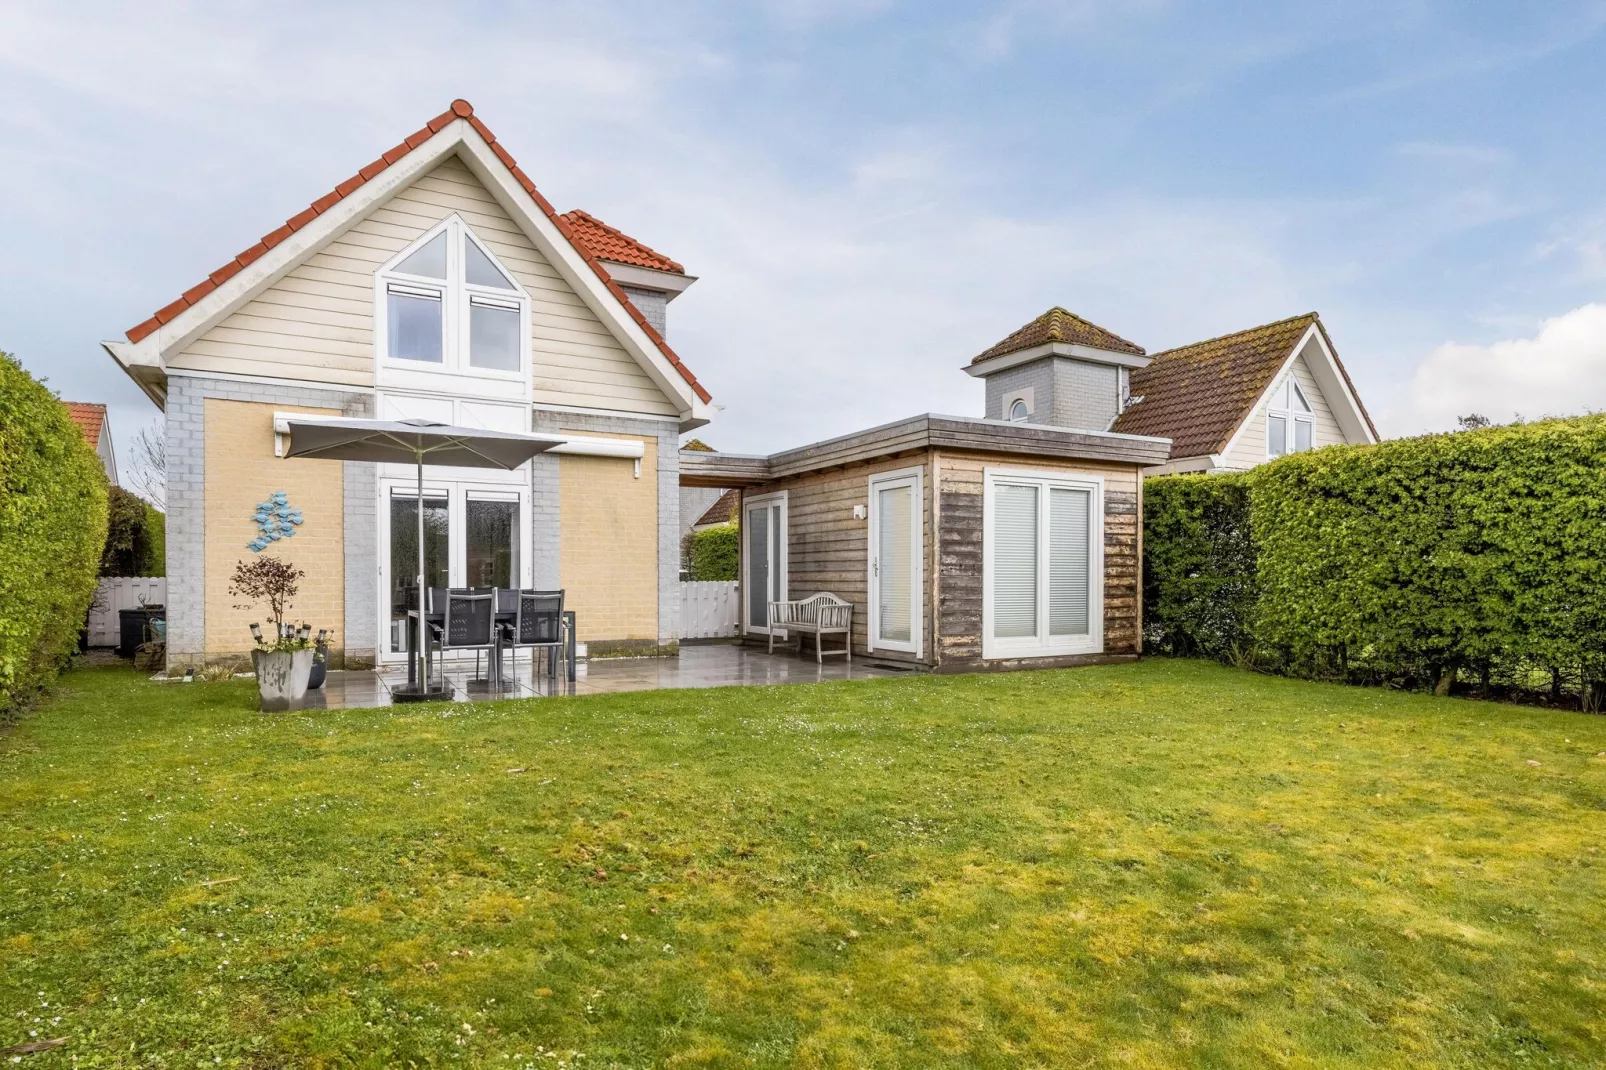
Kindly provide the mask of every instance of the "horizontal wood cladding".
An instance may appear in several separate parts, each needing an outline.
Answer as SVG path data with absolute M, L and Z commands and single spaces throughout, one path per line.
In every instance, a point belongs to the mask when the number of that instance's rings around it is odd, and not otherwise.
M 1139 477 L 1136 465 L 1087 462 L 1068 463 L 1049 457 L 1020 458 L 991 452 L 958 454 L 941 451 L 936 482 L 939 521 L 936 588 L 939 668 L 944 671 L 987 668 L 1069 665 L 1138 654 L 1140 623 Z M 983 579 L 983 478 L 987 467 L 1101 476 L 1104 481 L 1103 538 L 1104 560 L 1103 655 L 984 662 L 982 656 Z
M 170 360 L 171 367 L 351 385 L 374 384 L 374 272 L 442 219 L 456 212 L 531 295 L 530 328 L 533 369 L 532 402 L 674 416 L 680 408 L 663 392 L 462 161 L 452 155 L 359 220 Z
M 915 457 L 892 459 L 830 472 L 810 474 L 766 484 L 759 493 L 787 491 L 788 529 L 788 597 L 800 599 L 825 590 L 853 604 L 852 645 L 855 657 L 868 654 L 869 594 L 869 521 L 853 518 L 854 505 L 869 506 L 869 479 L 877 473 L 919 467 L 922 471 L 924 497 L 920 511 L 924 545 L 929 559 L 932 534 L 931 513 L 932 485 L 929 456 L 923 453 Z M 933 619 L 928 575 L 923 586 L 922 609 L 923 646 L 922 664 L 932 663 Z M 914 654 L 878 649 L 873 656 L 880 660 L 915 661 Z

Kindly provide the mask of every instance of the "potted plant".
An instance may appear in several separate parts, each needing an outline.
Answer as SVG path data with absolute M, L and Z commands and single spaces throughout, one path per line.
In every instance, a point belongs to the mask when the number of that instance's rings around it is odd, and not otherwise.
M 250 604 L 267 602 L 272 622 L 272 635 L 266 635 L 258 623 L 251 624 L 250 629 L 256 644 L 252 654 L 259 692 L 260 707 L 264 712 L 287 710 L 303 699 L 307 690 L 315 653 L 310 638 L 311 626 L 286 623 L 284 616 L 299 588 L 298 584 L 304 573 L 288 562 L 271 557 L 260 557 L 249 563 L 238 563 L 231 581 L 230 594 L 250 599 Z
M 313 644 L 314 656 L 308 684 L 308 689 L 320 689 L 326 680 L 329 636 L 327 629 L 320 629 Z

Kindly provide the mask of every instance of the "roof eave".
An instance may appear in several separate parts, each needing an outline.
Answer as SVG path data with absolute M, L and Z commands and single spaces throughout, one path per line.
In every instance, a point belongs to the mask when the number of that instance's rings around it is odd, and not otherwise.
M 1100 348 L 1077 343 L 1048 342 L 1012 352 L 973 361 L 962 369 L 973 377 L 985 377 L 1010 368 L 1051 356 L 1078 359 L 1136 369 L 1146 367 L 1153 357 Z

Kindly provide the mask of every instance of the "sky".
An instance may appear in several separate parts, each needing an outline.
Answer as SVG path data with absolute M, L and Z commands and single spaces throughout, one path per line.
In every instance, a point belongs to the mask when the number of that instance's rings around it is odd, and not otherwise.
M 669 308 L 669 340 L 723 409 L 699 435 L 724 451 L 771 452 L 925 411 L 980 415 L 983 386 L 959 370 L 974 354 L 1056 304 L 1155 351 L 1317 310 L 1382 433 L 1390 437 L 1448 428 L 1469 411 L 1501 421 L 1606 409 L 1606 0 L 1205 4 L 1151 0 L 974 3 L 813 1 L 473 3 L 0 3 L 0 345 L 68 399 L 109 402 L 121 460 L 133 433 L 160 416 L 100 348 L 463 96 L 560 211 L 581 207 L 683 263 L 699 281 Z

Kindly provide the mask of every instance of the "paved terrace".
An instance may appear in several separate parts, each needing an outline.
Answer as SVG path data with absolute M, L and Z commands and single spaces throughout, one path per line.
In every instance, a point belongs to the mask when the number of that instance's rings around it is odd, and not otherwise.
M 534 671 L 528 651 L 522 655 L 499 692 L 472 681 L 473 663 L 449 664 L 446 675 L 454 690 L 454 702 L 612 693 L 660 689 L 803 683 L 909 675 L 909 671 L 874 665 L 864 658 L 848 663 L 842 657 L 828 658 L 823 666 L 815 663 L 812 651 L 800 659 L 793 644 L 770 655 L 764 649 L 727 642 L 684 644 L 678 658 L 599 659 L 579 662 L 576 681 L 552 680 L 545 674 L 545 657 L 539 658 L 540 671 Z M 323 689 L 309 692 L 303 708 L 365 708 L 391 705 L 390 689 L 406 684 L 406 667 L 373 671 L 330 671 Z

